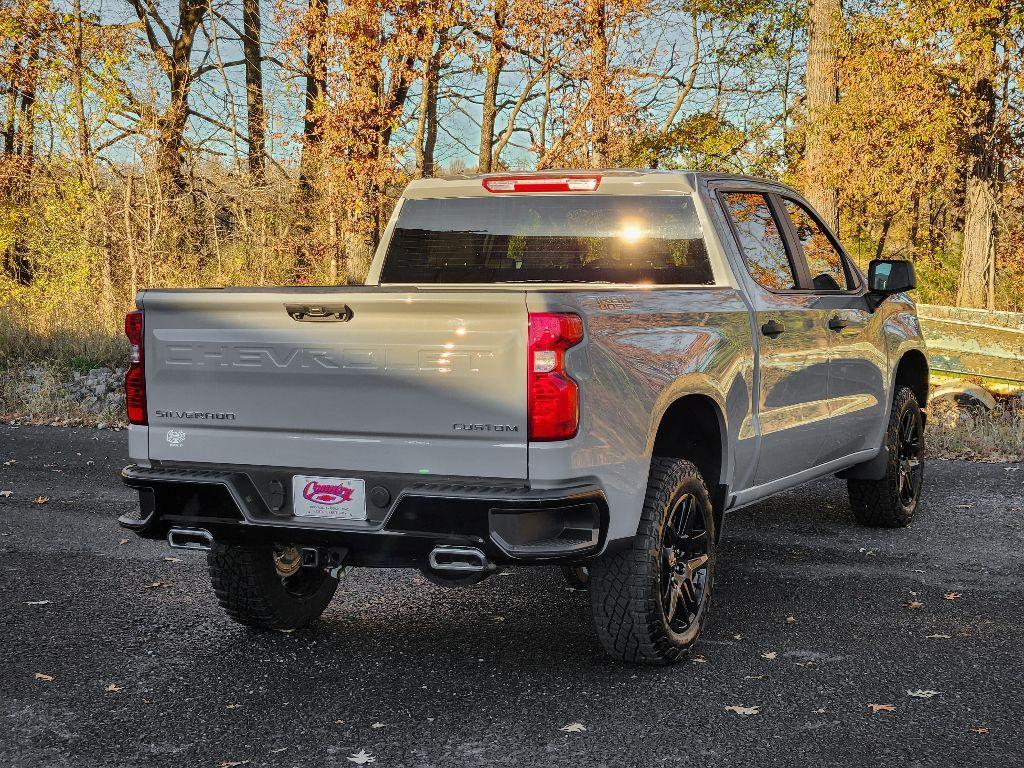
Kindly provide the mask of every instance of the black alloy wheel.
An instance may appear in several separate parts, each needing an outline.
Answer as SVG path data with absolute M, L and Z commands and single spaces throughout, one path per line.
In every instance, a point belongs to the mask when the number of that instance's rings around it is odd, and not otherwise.
M 899 426 L 898 437 L 898 491 L 901 503 L 906 507 L 911 507 L 917 499 L 923 479 L 923 447 L 921 420 L 918 413 L 908 409 L 903 415 Z
M 663 610 L 666 622 L 671 630 L 677 634 L 685 634 L 700 614 L 706 591 L 710 553 L 710 538 L 708 534 L 707 513 L 703 505 L 693 494 L 685 493 L 677 499 L 663 530 L 661 554 L 661 579 L 660 584 Z

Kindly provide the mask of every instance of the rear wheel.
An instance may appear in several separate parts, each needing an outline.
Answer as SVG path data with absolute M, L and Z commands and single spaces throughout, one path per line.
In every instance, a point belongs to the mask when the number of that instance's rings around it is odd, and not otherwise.
M 229 616 L 238 623 L 257 628 L 287 630 L 300 628 L 317 619 L 327 607 L 336 592 L 339 581 L 320 568 L 302 568 L 297 547 L 281 545 L 262 546 L 215 543 L 207 558 L 211 581 L 220 604 Z
M 885 476 L 879 480 L 848 479 L 848 492 L 854 516 L 861 525 L 879 527 L 903 527 L 910 523 L 917 508 L 923 483 L 924 461 L 924 423 L 921 408 L 911 389 L 901 386 L 895 393 L 886 439 L 889 459 Z
M 637 534 L 629 548 L 605 556 L 590 564 L 590 589 L 592 612 L 598 636 L 606 651 L 615 658 L 630 662 L 671 663 L 682 657 L 699 636 L 710 610 L 716 558 L 714 511 L 704 481 L 696 467 L 688 461 L 670 458 L 655 458 L 652 463 L 648 489 Z

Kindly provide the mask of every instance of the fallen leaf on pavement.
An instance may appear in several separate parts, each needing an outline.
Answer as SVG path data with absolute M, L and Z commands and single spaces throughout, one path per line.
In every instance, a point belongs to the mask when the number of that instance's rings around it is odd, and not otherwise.
M 930 690 L 925 690 L 919 689 L 914 691 L 908 690 L 907 693 L 908 695 L 915 698 L 930 698 L 939 695 L 940 691 Z
M 759 714 L 760 706 L 753 706 L 749 707 L 740 705 L 728 705 L 723 708 L 727 711 L 733 712 L 741 716 L 754 716 Z
M 773 651 L 769 652 L 761 653 L 761 658 L 769 660 L 773 660 L 777 658 L 777 652 Z
M 155 581 L 147 584 L 146 587 L 148 589 L 153 589 L 164 588 L 170 585 L 166 582 L 160 581 Z
M 128 539 L 127 538 L 123 538 L 119 540 L 119 545 L 123 545 L 128 543 Z
M 915 600 L 909 602 L 904 604 L 905 607 L 911 610 L 919 609 L 924 606 L 923 602 Z
M 381 722 L 376 722 L 372 724 L 371 723 L 371 728 L 376 729 L 382 728 L 385 727 L 385 724 Z
M 348 757 L 347 760 L 356 764 L 366 764 L 376 762 L 376 758 L 364 749 L 361 749 L 360 751 Z
M 990 730 L 988 727 L 980 726 L 979 727 L 971 728 L 970 730 L 975 733 L 982 734 L 986 734 L 990 732 Z
M 48 682 L 54 680 L 54 676 L 39 672 L 35 672 L 35 679 Z
M 114 683 L 111 683 L 105 687 L 105 692 L 119 692 L 123 689 Z
M 791 624 L 796 623 L 796 617 L 791 615 L 786 618 L 786 622 L 787 624 Z
M 572 733 L 579 733 L 586 732 L 587 728 L 583 724 L 579 722 L 574 722 L 566 725 L 558 729 L 563 732 Z
M 886 712 L 891 712 L 896 711 L 896 706 L 889 704 L 870 703 L 866 706 L 871 709 L 874 714 L 881 711 Z
M 949 600 L 955 600 L 962 597 L 962 593 L 956 592 L 951 592 L 944 594 L 944 599 Z
M 177 563 L 181 562 L 181 559 L 175 557 L 165 556 L 163 559 L 167 562 Z
M 41 505 L 48 503 L 50 501 L 49 497 L 44 496 L 40 495 L 32 500 L 33 503 Z
M 238 708 L 240 708 L 240 704 L 234 703 L 236 704 L 230 704 L 226 706 L 226 709 L 230 710 Z

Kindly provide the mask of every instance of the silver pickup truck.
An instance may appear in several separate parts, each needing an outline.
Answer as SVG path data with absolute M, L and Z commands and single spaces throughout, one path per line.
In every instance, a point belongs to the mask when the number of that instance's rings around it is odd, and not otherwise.
M 913 266 L 903 261 L 875 260 L 865 278 L 800 194 L 776 183 L 742 177 L 688 172 L 564 171 L 414 181 L 399 200 L 363 286 L 142 291 L 125 324 L 134 355 L 127 381 L 130 457 L 122 478 L 140 493 L 140 510 L 119 520 L 124 527 L 179 547 L 206 550 L 214 591 L 231 618 L 257 628 L 293 629 L 320 617 L 350 567 L 417 567 L 436 583 L 468 586 L 510 565 L 556 565 L 589 590 L 597 635 L 611 656 L 634 662 L 671 662 L 692 646 L 708 616 L 724 513 L 831 472 L 847 479 L 853 516 L 863 525 L 904 526 L 915 513 L 923 478 L 923 429 L 929 374 L 914 305 L 905 292 L 914 287 Z

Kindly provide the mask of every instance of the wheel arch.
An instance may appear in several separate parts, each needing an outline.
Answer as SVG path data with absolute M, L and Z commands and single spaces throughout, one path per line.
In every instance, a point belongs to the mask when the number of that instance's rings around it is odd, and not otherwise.
M 924 352 L 916 348 L 912 348 L 905 351 L 898 361 L 893 378 L 893 395 L 898 387 L 905 386 L 913 391 L 922 409 L 928 405 L 930 372 L 928 362 Z
M 714 509 L 716 537 L 720 537 L 721 533 L 727 489 L 725 478 L 728 457 L 726 424 L 722 409 L 713 398 L 705 394 L 690 393 L 677 398 L 664 411 L 660 417 L 651 448 L 651 456 L 661 456 L 688 460 L 696 466 L 707 483 Z

